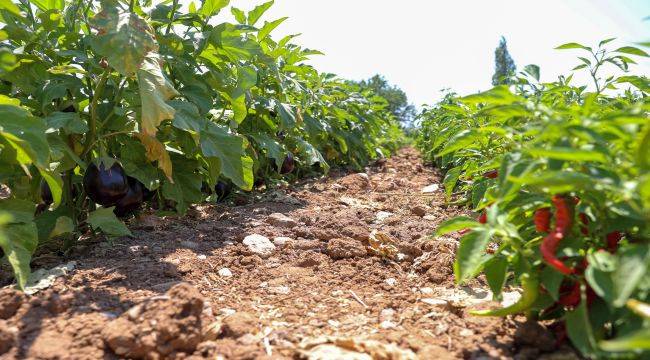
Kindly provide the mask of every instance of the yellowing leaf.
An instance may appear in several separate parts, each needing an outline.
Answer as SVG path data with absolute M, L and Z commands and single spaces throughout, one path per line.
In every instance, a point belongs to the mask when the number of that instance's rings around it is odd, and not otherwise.
M 165 102 L 168 100 L 179 95 L 179 94 L 163 73 L 160 63 L 160 56 L 156 53 L 150 53 L 145 58 L 141 68 L 137 72 L 137 77 L 140 93 L 142 109 L 141 110 L 141 132 L 150 136 L 154 136 L 157 130 L 157 126 L 163 121 L 169 119 L 173 119 L 175 112 L 174 108 Z
M 173 182 L 172 177 L 172 165 L 170 157 L 163 144 L 159 142 L 156 138 L 145 134 L 140 133 L 136 133 L 136 135 L 140 141 L 144 146 L 146 150 L 146 156 L 149 161 L 157 161 L 159 167 L 170 181 Z

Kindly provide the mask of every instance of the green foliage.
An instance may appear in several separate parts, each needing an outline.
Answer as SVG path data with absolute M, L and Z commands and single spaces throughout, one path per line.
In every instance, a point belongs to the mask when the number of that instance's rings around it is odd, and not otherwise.
M 214 17 L 230 4 L 228 0 L 205 0 L 183 12 L 178 1 L 56 1 L 0 1 L 0 21 L 3 35 L 0 45 L 0 185 L 9 191 L 0 198 L 0 246 L 22 288 L 28 276 L 30 257 L 40 243 L 55 235 L 73 239 L 91 230 L 113 238 L 131 234 L 110 209 L 91 203 L 81 183 L 88 164 L 100 158 L 121 164 L 126 174 L 142 184 L 153 197 L 150 205 L 161 211 L 185 212 L 190 205 L 204 201 L 210 196 L 202 188 L 213 188 L 218 181 L 230 182 L 244 191 L 251 191 L 256 178 L 289 180 L 329 169 L 330 165 L 361 167 L 373 159 L 388 155 L 398 147 L 402 134 L 386 99 L 375 91 L 319 72 L 305 62 L 317 52 L 292 43 L 292 36 L 274 40 L 271 32 L 286 19 L 262 20 L 274 1 L 266 2 L 248 11 L 232 8 L 238 23 L 219 23 Z M 282 175 L 277 172 L 288 153 L 293 153 L 297 169 L 291 174 Z M 41 180 L 51 192 L 52 202 L 40 197 Z
M 457 203 L 468 203 L 487 218 L 484 224 L 463 216 L 441 224 L 436 235 L 463 230 L 455 266 L 456 279 L 461 283 L 483 272 L 497 298 L 507 279 L 519 280 L 524 275 L 539 279 L 539 299 L 518 311 L 540 319 L 564 322 L 571 342 L 588 358 L 605 358 L 616 356 L 630 358 L 650 356 L 647 337 L 650 326 L 648 312 L 650 297 L 650 159 L 650 90 L 647 77 L 630 75 L 601 78 L 599 69 L 608 63 L 624 70 L 635 61 L 631 57 L 648 57 L 644 49 L 623 47 L 610 51 L 603 47 L 613 40 L 608 38 L 594 48 L 575 43 L 562 44 L 558 49 L 572 49 L 588 53 L 589 57 L 578 57 L 582 64 L 573 71 L 586 71 L 594 79 L 593 90 L 571 83 L 572 76 L 559 78 L 555 82 L 539 83 L 539 67 L 530 64 L 517 76 L 512 77 L 512 85 L 499 85 L 488 91 L 463 97 L 451 93 L 435 106 L 428 107 L 420 114 L 421 130 L 417 143 L 427 159 L 446 171 L 444 185 L 449 198 Z M 552 251 L 558 260 L 571 269 L 567 276 L 541 251 L 557 230 L 562 216 L 557 208 L 558 201 L 567 203 L 570 226 Z M 552 215 L 547 230 L 539 230 L 535 212 L 547 207 Z
M 503 37 L 501 37 L 500 42 L 498 46 L 495 50 L 495 70 L 494 74 L 492 78 L 492 83 L 494 86 L 512 83 L 511 77 L 515 75 L 516 71 L 516 67 L 514 61 L 510 55 L 508 51 L 506 39 Z

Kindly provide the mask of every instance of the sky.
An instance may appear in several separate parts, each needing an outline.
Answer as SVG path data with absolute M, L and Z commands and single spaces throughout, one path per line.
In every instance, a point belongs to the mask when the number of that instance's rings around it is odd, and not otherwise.
M 501 0 L 497 1 L 465 0 L 404 0 L 398 1 L 376 0 L 275 0 L 275 4 L 262 20 L 273 20 L 286 16 L 290 18 L 273 32 L 276 39 L 288 34 L 302 34 L 294 42 L 302 46 L 322 51 L 326 55 L 315 57 L 309 62 L 321 71 L 334 73 L 344 78 L 358 80 L 381 74 L 390 82 L 402 88 L 414 105 L 431 104 L 440 98 L 442 89 L 449 87 L 461 95 L 489 89 L 494 68 L 494 51 L 502 35 L 507 39 L 509 51 L 519 70 L 528 64 L 540 65 L 542 81 L 553 81 L 561 74 L 569 74 L 571 69 L 579 63 L 575 57 L 581 55 L 575 50 L 553 50 L 556 46 L 568 42 L 578 42 L 588 46 L 596 45 L 600 40 L 611 37 L 619 38 L 610 46 L 617 47 L 650 40 L 650 20 L 642 20 L 650 15 L 650 0 Z M 248 11 L 263 1 L 231 0 L 230 5 Z M 650 74 L 650 60 L 640 61 L 635 73 Z M 577 75 L 575 83 L 586 84 L 589 79 Z M 220 16 L 229 17 L 230 10 L 226 7 Z

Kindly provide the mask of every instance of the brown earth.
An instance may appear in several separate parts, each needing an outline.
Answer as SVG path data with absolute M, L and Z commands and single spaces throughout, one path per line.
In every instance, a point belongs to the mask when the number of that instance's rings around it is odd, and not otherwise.
M 0 359 L 115 359 L 124 357 L 154 359 L 411 359 L 576 358 L 567 348 L 558 353 L 554 336 L 541 326 L 521 323 L 521 319 L 500 319 L 473 317 L 467 314 L 468 302 L 485 298 L 487 287 L 481 278 L 464 287 L 454 286 L 452 266 L 457 237 L 430 238 L 438 223 L 462 212 L 457 208 L 445 206 L 442 188 L 426 195 L 421 189 L 441 182 L 437 171 L 422 165 L 418 152 L 408 147 L 387 161 L 381 161 L 360 174 L 336 172 L 324 178 L 305 180 L 284 188 L 234 199 L 239 206 L 213 205 L 196 206 L 185 217 L 175 218 L 144 214 L 130 223 L 133 235 L 109 243 L 89 238 L 68 255 L 44 254 L 34 260 L 33 267 L 50 267 L 73 260 L 77 263 L 74 271 L 57 279 L 52 286 L 29 297 L 6 287 L 0 290 Z M 6 272 L 0 280 L 7 282 Z

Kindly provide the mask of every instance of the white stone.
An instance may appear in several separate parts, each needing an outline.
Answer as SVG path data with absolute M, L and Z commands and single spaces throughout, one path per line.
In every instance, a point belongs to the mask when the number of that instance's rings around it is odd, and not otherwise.
M 391 329 L 396 327 L 397 326 L 394 322 L 387 320 L 386 321 L 382 321 L 380 324 L 380 327 L 383 329 Z
M 289 287 L 284 285 L 282 286 L 271 287 L 267 290 L 271 293 L 283 295 L 289 294 L 291 291 Z
M 376 222 L 380 223 L 387 219 L 388 218 L 394 215 L 393 213 L 384 211 L 380 211 L 376 213 Z
M 223 308 L 219 310 L 220 313 L 225 316 L 229 316 L 235 314 L 236 312 L 236 310 L 229 308 Z
M 397 280 L 394 278 L 389 278 L 385 280 L 386 284 L 388 284 L 390 286 L 394 286 L 396 284 Z
M 420 300 L 426 304 L 431 305 L 437 307 L 445 307 L 448 305 L 448 301 L 442 299 L 436 298 L 424 298 Z
M 223 268 L 218 271 L 219 276 L 224 277 L 232 277 L 233 275 L 233 274 L 229 268 Z
M 462 329 L 459 333 L 460 336 L 466 337 L 474 335 L 474 332 L 472 330 L 468 329 Z
M 206 260 L 207 258 L 207 256 L 203 254 L 199 254 L 201 255 L 197 255 L 197 259 L 202 260 Z
M 436 192 L 439 188 L 439 184 L 432 184 L 422 188 L 421 192 L 424 193 L 432 193 Z
M 242 243 L 247 246 L 248 250 L 252 253 L 258 255 L 263 258 L 267 258 L 271 256 L 276 247 L 267 237 L 260 235 L 256 234 L 252 234 L 245 237 Z
M 428 287 L 424 287 L 419 289 L 422 294 L 427 294 L 427 295 L 435 293 L 434 292 L 434 290 L 432 288 Z
M 279 247 L 283 247 L 289 242 L 293 240 L 292 238 L 288 237 L 280 236 L 282 237 L 277 237 L 273 238 L 273 244 Z

